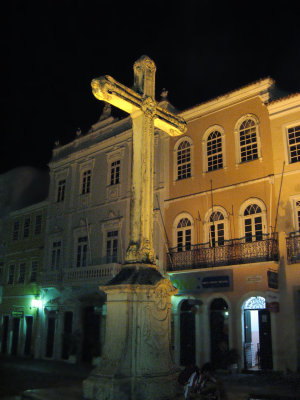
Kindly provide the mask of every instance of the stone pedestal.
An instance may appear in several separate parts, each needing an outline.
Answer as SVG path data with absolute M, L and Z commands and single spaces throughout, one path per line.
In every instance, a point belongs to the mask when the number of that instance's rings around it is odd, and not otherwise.
M 100 288 L 107 294 L 107 313 L 106 332 L 104 349 L 100 364 L 83 383 L 83 394 L 85 399 L 102 400 L 157 400 L 174 398 L 177 391 L 177 374 L 178 370 L 172 359 L 170 345 L 170 328 L 171 296 L 177 292 L 169 280 L 163 278 L 159 272 L 152 266 L 141 264 L 125 266 L 117 276 L 105 286 Z

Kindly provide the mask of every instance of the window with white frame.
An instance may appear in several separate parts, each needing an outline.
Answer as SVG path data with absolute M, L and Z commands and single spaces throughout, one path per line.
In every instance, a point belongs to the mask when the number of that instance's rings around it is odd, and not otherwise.
M 66 180 L 64 179 L 62 179 L 58 181 L 57 188 L 57 195 L 56 200 L 59 204 L 59 202 L 63 202 L 65 198 Z
M 79 267 L 83 267 L 87 266 L 88 248 L 88 237 L 86 236 L 81 236 L 83 237 L 78 237 L 77 242 L 77 247 L 76 266 Z
M 29 237 L 30 229 L 30 217 L 26 217 L 24 220 L 23 231 L 23 237 L 25 238 Z
M 237 163 L 243 163 L 257 159 L 261 160 L 261 144 L 259 128 L 259 119 L 253 114 L 247 114 L 238 120 L 235 126 L 235 143 L 236 159 Z
M 38 266 L 38 262 L 37 260 L 33 260 L 31 263 L 30 279 L 29 280 L 31 283 L 36 282 L 37 282 L 37 276 Z
M 192 176 L 191 155 L 191 145 L 189 141 L 185 140 L 178 145 L 176 154 L 177 176 L 177 180 L 181 180 L 184 179 L 189 178 Z
M 296 230 L 299 231 L 300 231 L 300 200 L 299 200 L 295 202 L 296 219 Z
M 120 160 L 116 160 L 111 163 L 110 170 L 110 185 L 116 185 L 120 183 Z
M 207 171 L 211 171 L 223 168 L 223 159 L 222 138 L 222 134 L 218 131 L 216 130 L 211 132 L 207 138 L 206 143 L 207 168 Z
M 123 168 L 124 162 L 123 164 L 124 157 L 126 153 L 125 152 L 127 146 L 122 146 L 106 154 L 107 170 L 106 191 L 106 197 L 108 202 L 114 201 L 120 197 L 123 189 L 123 185 L 126 180 L 126 168 Z
M 21 284 L 25 283 L 25 277 L 26 265 L 25 263 L 21 263 L 19 266 L 19 270 L 18 283 L 22 283 Z
M 13 229 L 12 240 L 18 240 L 19 236 L 20 226 L 20 221 L 15 221 L 13 225 Z
M 249 119 L 244 120 L 239 127 L 240 154 L 240 158 L 241 162 L 244 162 L 254 160 L 259 158 L 258 150 L 257 127 L 256 123 L 253 119 L 247 118 Z
M 37 235 L 41 233 L 42 229 L 42 215 L 37 215 L 35 218 L 35 223 L 34 234 Z
M 289 162 L 291 163 L 295 163 L 299 161 L 300 161 L 300 124 L 297 125 L 292 127 L 287 128 L 287 133 L 288 149 L 289 157 Z
M 246 242 L 259 241 L 263 239 L 263 218 L 262 211 L 261 207 L 257 204 L 249 204 L 244 211 L 243 219 L 244 223 L 244 234 Z
M 181 219 L 180 220 L 177 225 L 177 231 L 176 229 L 177 237 L 177 251 L 179 252 L 186 251 L 191 249 L 192 239 L 192 224 L 189 218 L 186 217 Z
M 224 215 L 219 211 L 215 211 L 211 213 L 209 220 L 209 242 L 211 247 L 223 246 L 224 245 L 225 237 L 225 226 Z
M 114 263 L 118 262 L 118 232 L 119 231 L 116 230 L 112 231 L 108 231 L 106 235 L 106 263 Z
M 290 197 L 291 207 L 293 211 L 293 230 L 299 234 L 300 230 L 300 196 L 298 195 Z
M 84 171 L 82 175 L 82 179 L 81 192 L 82 195 L 90 193 L 91 187 L 91 169 Z
M 13 265 L 9 265 L 8 273 L 7 282 L 7 283 L 12 285 L 14 282 L 15 266 L 15 265 L 11 264 Z
M 51 269 L 52 271 L 57 270 L 60 268 L 61 256 L 61 241 L 59 240 L 52 242 L 51 259 Z

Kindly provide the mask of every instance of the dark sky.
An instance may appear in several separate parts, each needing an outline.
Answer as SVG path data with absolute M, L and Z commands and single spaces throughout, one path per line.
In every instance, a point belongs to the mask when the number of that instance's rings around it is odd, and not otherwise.
M 279 88 L 292 93 L 300 92 L 300 12 L 288 2 L 280 2 L 279 7 L 268 1 L 236 2 L 227 0 L 167 1 L 128 2 L 75 0 L 64 0 L 16 1 L 10 0 L 6 11 L 2 10 L 0 43 L 1 47 L 1 140 L 0 173 L 21 165 L 45 167 L 50 159 L 54 141 L 58 138 L 63 145 L 73 139 L 78 126 L 85 132 L 98 120 L 103 104 L 93 97 L 90 86 L 91 79 L 106 74 L 131 87 L 133 83 L 133 63 L 143 54 L 150 56 L 157 65 L 156 84 L 158 101 L 162 88 L 168 88 L 170 103 L 182 110 L 268 76 L 274 78 Z

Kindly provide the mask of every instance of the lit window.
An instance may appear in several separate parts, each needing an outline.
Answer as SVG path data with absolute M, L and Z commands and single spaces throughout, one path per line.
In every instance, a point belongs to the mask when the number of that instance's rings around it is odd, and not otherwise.
M 52 243 L 51 262 L 51 270 L 58 270 L 60 266 L 61 250 L 61 241 L 56 241 Z
M 38 261 L 34 260 L 33 262 L 32 260 L 31 267 L 30 282 L 36 282 L 37 280 Z
M 191 222 L 188 218 L 182 218 L 179 222 L 177 226 L 177 251 L 180 252 L 188 250 L 192 249 L 191 248 L 191 239 L 192 235 Z
M 118 250 L 118 231 L 109 231 L 108 233 L 107 231 L 106 248 L 106 262 L 108 263 L 117 262 Z
M 30 219 L 28 216 L 27 219 L 26 217 L 24 221 L 23 232 L 23 236 L 24 238 L 29 237 L 30 225 Z
M 115 185 L 120 183 L 120 160 L 117 160 L 111 163 L 110 185 Z
M 207 146 L 207 170 L 210 171 L 218 169 L 223 168 L 223 163 L 222 142 L 222 137 L 221 133 L 217 131 L 212 131 L 209 135 L 206 142 Z
M 84 172 L 82 178 L 82 187 L 81 194 L 85 194 L 90 193 L 91 179 L 91 170 L 88 170 Z
M 185 179 L 191 177 L 191 146 L 189 142 L 187 141 L 182 141 L 178 147 L 177 152 L 177 178 L 178 180 Z
M 245 209 L 244 214 L 244 228 L 245 240 L 246 242 L 259 241 L 263 239 L 263 230 L 262 215 L 262 211 L 260 207 L 256 204 L 251 204 Z
M 289 155 L 290 163 L 294 163 L 300 161 L 300 125 L 288 128 L 288 143 Z
M 65 192 L 66 180 L 61 180 L 58 182 L 57 193 L 57 202 L 63 202 L 65 197 Z
M 41 233 L 42 227 L 42 215 L 37 215 L 35 219 L 35 225 L 34 234 L 37 235 Z
M 26 265 L 25 263 L 21 263 L 19 266 L 19 272 L 18 283 L 24 283 L 25 281 L 25 273 Z
M 7 283 L 9 284 L 13 284 L 14 282 L 14 281 L 15 265 L 10 265 L 9 268 L 8 275 L 8 279 Z
M 240 150 L 240 154 L 241 162 L 252 161 L 250 160 L 258 159 L 259 156 L 258 151 L 257 128 L 256 122 L 252 119 L 247 119 L 243 121 L 239 128 Z
M 13 227 L 13 232 L 12 239 L 14 240 L 18 240 L 19 237 L 20 223 L 19 221 L 15 221 Z
M 77 243 L 77 255 L 76 266 L 78 267 L 82 267 L 87 266 L 87 258 L 88 244 L 88 240 L 87 236 L 83 236 L 85 237 L 79 237 Z
M 217 211 L 212 213 L 209 220 L 209 240 L 210 244 L 212 247 L 223 246 L 224 244 L 225 235 L 224 216 L 221 212 Z

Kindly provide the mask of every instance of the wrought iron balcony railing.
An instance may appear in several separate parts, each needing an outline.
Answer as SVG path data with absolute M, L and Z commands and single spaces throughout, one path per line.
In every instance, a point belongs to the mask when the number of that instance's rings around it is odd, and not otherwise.
M 300 263 L 300 232 L 299 231 L 290 233 L 288 238 L 286 238 L 287 256 L 288 263 L 292 264 L 293 263 Z
M 269 261 L 277 261 L 279 256 L 278 245 L 278 238 L 277 234 L 271 237 L 268 235 L 260 235 L 259 240 L 256 236 L 238 239 L 234 239 L 226 241 L 222 241 L 222 244 L 213 247 L 208 243 L 197 244 L 179 248 L 172 248 L 167 255 L 167 271 L 182 270 L 231 265 Z

